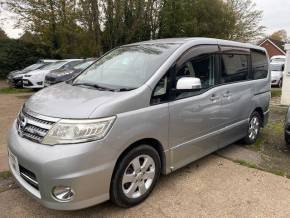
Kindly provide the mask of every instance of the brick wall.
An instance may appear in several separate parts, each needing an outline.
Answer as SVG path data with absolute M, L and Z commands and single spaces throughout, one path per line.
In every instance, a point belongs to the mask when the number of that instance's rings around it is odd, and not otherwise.
M 286 54 L 282 52 L 276 47 L 271 43 L 269 41 L 265 41 L 265 42 L 260 45 L 260 46 L 265 48 L 266 49 L 268 53 L 270 58 L 273 56 L 280 55 L 284 55 Z

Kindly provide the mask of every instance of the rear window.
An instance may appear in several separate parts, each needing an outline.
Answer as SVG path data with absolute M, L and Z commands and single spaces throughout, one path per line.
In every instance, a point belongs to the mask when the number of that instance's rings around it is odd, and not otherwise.
M 253 78 L 256 79 L 260 79 L 267 78 L 268 74 L 268 60 L 266 54 L 262 52 L 252 51 L 252 62 Z

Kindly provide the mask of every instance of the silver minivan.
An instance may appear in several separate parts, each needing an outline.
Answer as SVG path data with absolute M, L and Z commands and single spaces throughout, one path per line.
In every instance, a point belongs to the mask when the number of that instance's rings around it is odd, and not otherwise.
M 183 38 L 181 39 L 166 39 L 136 43 L 119 47 L 107 53 L 74 79 L 45 89 L 34 94 L 23 106 L 9 133 L 8 142 L 9 164 L 12 173 L 20 185 L 42 204 L 50 209 L 71 210 L 88 207 L 109 200 L 123 207 L 133 206 L 143 201 L 152 191 L 161 174 L 168 174 L 200 158 L 241 139 L 248 143 L 254 143 L 259 135 L 260 128 L 266 125 L 269 111 L 270 93 L 270 75 L 268 71 L 268 58 L 265 49 L 249 44 L 206 38 Z

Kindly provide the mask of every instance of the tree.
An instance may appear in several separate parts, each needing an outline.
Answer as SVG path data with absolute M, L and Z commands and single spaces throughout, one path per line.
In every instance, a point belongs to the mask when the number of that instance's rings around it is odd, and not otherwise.
M 12 39 L 3 39 L 1 40 L 0 41 L 0 78 L 5 78 L 7 74 L 11 71 L 21 69 L 36 62 L 41 58 L 51 58 L 50 50 L 45 46 L 40 44 L 23 42 L 24 41 Z
M 23 27 L 25 31 L 31 33 L 37 41 L 49 47 L 53 55 L 65 58 L 74 57 L 100 56 L 105 52 L 117 46 L 134 42 L 159 38 L 172 37 L 193 37 L 200 36 L 235 40 L 242 41 L 248 41 L 262 34 L 264 28 L 259 25 L 261 18 L 262 12 L 256 9 L 253 0 L 141 0 L 20 0 L 7 0 L 7 5 L 9 10 L 17 14 L 19 18 L 19 24 Z M 26 40 L 31 39 L 27 33 L 22 38 Z
M 287 32 L 286 30 L 280 30 L 275 32 L 269 37 L 272 39 L 284 42 L 287 42 L 288 39 Z
M 0 39 L 8 39 L 8 37 L 4 30 L 0 28 Z
M 234 19 L 234 24 L 231 29 L 229 37 L 229 39 L 234 40 L 242 41 L 246 42 L 256 38 L 262 34 L 263 34 L 265 27 L 260 25 L 260 22 L 262 18 L 262 11 L 256 9 L 255 6 L 256 8 L 255 2 L 254 4 L 252 0 L 227 0 L 227 4 L 231 12 Z
M 212 37 L 228 39 L 234 26 L 235 22 L 232 12 L 228 6 L 228 4 L 223 1 L 219 0 L 183 0 L 179 1 L 169 0 L 164 0 L 162 8 L 160 14 L 160 27 L 159 36 L 160 38 L 169 37 L 195 37 L 197 36 Z

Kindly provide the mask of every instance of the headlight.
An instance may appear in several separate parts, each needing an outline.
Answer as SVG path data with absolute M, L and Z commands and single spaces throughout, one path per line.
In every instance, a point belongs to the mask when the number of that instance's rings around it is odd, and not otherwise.
M 98 140 L 104 138 L 110 129 L 116 117 L 110 117 L 108 118 L 99 119 L 85 120 L 75 120 L 65 119 L 61 120 L 55 124 L 53 126 L 49 131 L 43 140 L 43 144 L 53 145 L 58 144 L 67 144 L 84 142 Z

